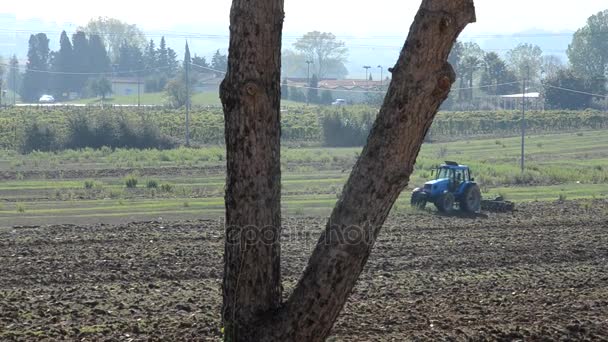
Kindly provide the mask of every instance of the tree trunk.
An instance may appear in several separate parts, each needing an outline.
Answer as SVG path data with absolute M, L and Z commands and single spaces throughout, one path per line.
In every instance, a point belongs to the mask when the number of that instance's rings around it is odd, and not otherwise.
M 230 18 L 230 42 L 227 74 L 221 85 L 220 94 L 225 115 L 225 137 L 227 152 L 227 174 L 225 200 L 226 212 L 226 239 L 224 261 L 223 297 L 224 301 L 222 313 L 226 339 L 232 341 L 251 341 L 254 322 L 262 312 L 271 312 L 280 306 L 282 292 L 280 270 L 280 188 L 281 184 L 280 161 L 280 57 L 283 17 L 283 0 L 233 0 Z
M 254 7 L 244 0 L 234 0 L 231 16 L 231 39 L 228 74 L 222 86 L 221 94 L 226 118 L 226 140 L 228 152 L 228 177 L 226 194 L 227 226 L 227 235 L 224 284 L 224 319 L 227 341 L 321 341 L 326 338 L 360 275 L 382 226 L 398 196 L 407 184 L 423 140 L 440 105 L 447 97 L 456 76 L 447 61 L 448 55 L 457 37 L 467 24 L 476 20 L 473 0 L 423 0 L 398 61 L 392 71 L 393 77 L 383 104 L 361 156 L 355 165 L 341 196 L 298 284 L 286 303 L 280 306 L 279 233 L 279 107 L 279 56 L 282 1 L 257 1 Z M 257 227 L 269 226 L 275 234 L 271 244 L 260 241 L 244 245 L 241 236 L 232 244 L 231 234 L 243 231 L 248 224 Z M 260 28 L 257 35 L 253 35 L 254 27 Z M 259 228 L 251 228 L 257 234 L 261 233 Z

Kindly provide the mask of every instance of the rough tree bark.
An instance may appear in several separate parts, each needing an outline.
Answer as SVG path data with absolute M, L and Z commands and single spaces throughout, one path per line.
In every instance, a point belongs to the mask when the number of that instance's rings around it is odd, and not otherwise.
M 400 56 L 392 71 L 393 77 L 383 104 L 364 149 L 354 168 L 303 275 L 287 302 L 281 304 L 279 253 L 279 149 L 279 67 L 280 32 L 282 17 L 282 0 L 261 0 L 254 5 L 242 0 L 234 0 L 231 15 L 231 37 L 228 74 L 221 90 L 226 118 L 226 140 L 228 152 L 228 179 L 226 193 L 227 236 L 244 231 L 246 226 L 267 227 L 275 234 L 272 241 L 260 239 L 245 245 L 241 233 L 237 244 L 226 241 L 223 318 L 227 329 L 226 338 L 235 341 L 321 341 L 326 338 L 360 275 L 382 226 L 399 194 L 407 184 L 423 140 L 441 103 L 445 100 L 456 77 L 446 59 L 459 34 L 467 24 L 476 21 L 473 0 L 423 0 Z M 265 232 L 259 228 L 252 228 L 258 234 Z
M 284 15 L 283 0 L 233 0 L 230 17 L 230 43 L 227 75 L 221 85 L 220 94 L 225 115 L 225 137 L 227 152 L 227 174 L 225 200 L 226 214 L 226 237 L 224 261 L 223 299 L 223 320 L 226 339 L 233 341 L 250 340 L 248 333 L 252 331 L 253 320 L 264 312 L 271 312 L 279 307 L 282 293 L 280 269 L 280 188 L 281 184 L 280 161 L 280 59 L 282 28 Z

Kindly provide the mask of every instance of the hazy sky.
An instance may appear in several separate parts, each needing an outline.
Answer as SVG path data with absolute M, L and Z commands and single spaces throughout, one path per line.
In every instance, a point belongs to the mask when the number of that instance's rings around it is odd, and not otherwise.
M 93 1 L 72 0 L 16 1 L 3 0 L 0 12 L 14 14 L 19 19 L 37 18 L 60 23 L 72 23 L 74 29 L 79 25 L 85 24 L 91 17 L 104 16 L 114 17 L 137 25 L 144 30 L 170 30 L 178 28 L 182 31 L 189 27 L 207 31 L 198 33 L 215 34 L 226 34 L 230 4 L 230 0 L 211 0 L 133 1 L 115 0 Z M 286 0 L 285 32 L 302 33 L 313 30 L 330 31 L 340 35 L 358 36 L 379 34 L 390 35 L 402 35 L 406 33 L 420 0 L 375 0 L 371 1 L 335 0 Z M 481 35 L 491 33 L 512 33 L 530 29 L 541 29 L 551 31 L 572 31 L 584 25 L 587 17 L 601 10 L 608 9 L 608 0 L 579 0 L 566 2 L 562 0 L 512 0 L 508 1 L 488 0 L 476 0 L 478 23 L 468 28 L 464 35 Z M 72 26 L 66 25 L 68 31 Z

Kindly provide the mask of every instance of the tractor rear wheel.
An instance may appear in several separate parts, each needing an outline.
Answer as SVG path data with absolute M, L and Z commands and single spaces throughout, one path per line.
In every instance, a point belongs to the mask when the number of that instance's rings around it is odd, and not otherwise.
M 448 192 L 441 195 L 436 202 L 435 205 L 440 212 L 445 213 L 451 213 L 453 209 L 455 200 L 454 195 Z
M 479 211 L 481 206 L 481 194 L 479 186 L 475 184 L 473 184 L 468 187 L 465 190 L 460 201 L 460 207 L 462 211 L 470 213 L 475 213 Z

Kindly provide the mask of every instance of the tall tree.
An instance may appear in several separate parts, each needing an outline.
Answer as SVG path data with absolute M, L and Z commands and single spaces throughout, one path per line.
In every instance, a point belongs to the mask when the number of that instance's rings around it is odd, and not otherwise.
M 23 100 L 27 102 L 36 102 L 42 94 L 48 91 L 49 85 L 49 60 L 50 56 L 49 41 L 45 33 L 37 33 L 39 34 L 29 36 L 28 59 L 26 66 L 26 72 L 24 76 L 21 95 Z
M 225 54 L 221 54 L 219 50 L 217 50 L 213 56 L 211 62 L 211 68 L 218 71 L 216 74 L 221 77 L 223 74 L 227 69 L 227 57 Z
M 310 75 L 308 72 L 308 67 L 306 61 L 309 60 L 304 53 L 287 49 L 282 52 L 282 69 L 283 77 L 295 77 L 304 78 Z M 343 61 L 332 59 L 326 61 L 326 71 L 325 78 L 332 78 L 343 79 L 348 75 L 348 71 Z M 312 66 L 311 72 L 316 73 L 314 66 Z
M 587 23 L 584 27 L 575 32 L 572 42 L 569 46 L 567 52 L 573 71 L 587 80 L 591 84 L 591 88 L 593 92 L 604 94 L 607 90 L 606 86 L 606 82 L 608 78 L 608 39 L 606 39 L 606 32 L 608 32 L 608 9 L 589 17 Z
M 136 46 L 130 45 L 125 41 L 119 50 L 119 54 L 117 62 L 118 68 L 118 72 L 119 76 L 124 77 L 136 77 L 140 71 L 144 68 L 144 64 L 142 51 Z
M 528 79 L 530 81 L 534 82 L 539 80 L 542 62 L 542 51 L 540 47 L 530 44 L 519 44 L 519 45 L 507 52 L 507 60 L 510 67 L 515 73 L 520 80 Z
M 184 59 L 183 63 L 183 67 L 184 69 L 189 68 L 191 63 L 192 63 L 192 60 L 188 43 L 186 43 L 185 48 Z
M 72 90 L 74 82 L 74 75 L 71 74 L 74 61 L 73 51 L 71 42 L 66 32 L 62 31 L 60 38 L 60 49 L 55 55 L 53 62 L 52 69 L 58 73 L 53 75 L 53 81 L 54 95 L 59 98 L 63 98 Z
M 79 28 L 80 31 L 83 31 L 90 35 L 94 34 L 100 36 L 103 41 L 111 61 L 115 62 L 119 56 L 119 51 L 124 42 L 132 46 L 136 46 L 141 49 L 145 46 L 146 40 L 145 36 L 141 30 L 135 25 L 131 25 L 114 18 L 103 17 L 99 17 L 95 19 L 91 19 L 86 26 Z
M 517 78 L 511 70 L 509 70 L 506 64 L 496 52 L 490 52 L 485 55 L 483 61 L 483 68 L 480 81 L 480 85 L 484 87 L 483 89 L 487 94 L 494 95 L 499 95 L 508 94 L 520 91 L 519 86 L 517 82 Z
M 154 69 L 159 65 L 158 60 L 156 48 L 154 40 L 151 39 L 147 45 L 145 49 L 144 56 L 144 65 L 146 70 L 147 68 L 146 75 L 154 74 L 156 70 L 152 70 Z
M 78 31 L 72 36 L 73 52 L 73 59 L 72 70 L 77 73 L 73 78 L 74 82 L 72 89 L 80 93 L 84 92 L 89 76 L 85 73 L 90 73 L 90 64 L 91 56 L 89 44 L 89 41 L 84 31 Z
M 90 69 L 89 67 L 90 72 L 102 74 L 111 71 L 111 64 L 110 59 L 102 40 L 101 36 L 94 34 L 90 34 L 89 39 Z
M 313 61 L 314 74 L 316 74 L 321 79 L 327 76 L 330 64 L 342 63 L 346 62 L 348 51 L 343 41 L 339 41 L 333 33 L 327 32 L 312 31 L 307 33 L 302 37 L 297 40 L 294 44 L 295 49 L 305 55 L 307 59 Z
M 280 102 L 281 33 L 284 14 L 283 0 L 263 0 L 257 1 L 233 0 L 230 18 L 230 37 L 228 70 L 220 90 L 225 118 L 225 132 L 227 156 L 226 204 L 226 223 L 223 292 L 224 303 L 222 312 L 226 341 L 322 341 L 326 339 L 366 263 L 382 226 L 398 196 L 407 184 L 423 140 L 441 103 L 447 96 L 456 76 L 446 60 L 454 42 L 467 23 L 476 21 L 473 0 L 423 0 L 397 63 L 391 70 L 393 76 L 384 102 L 365 146 L 301 278 L 286 302 L 282 303 L 280 248 L 281 225 Z
M 168 65 L 169 67 L 169 62 L 168 51 L 166 46 L 166 42 L 164 36 L 163 36 L 160 41 L 160 45 L 157 52 L 158 58 L 158 67 L 163 68 L 161 72 L 166 72 Z
M 472 100 L 473 96 L 474 74 L 481 69 L 482 60 L 484 53 L 477 43 L 471 42 L 466 42 L 461 44 L 459 48 L 461 49 L 460 53 L 459 64 L 457 67 L 457 76 L 460 80 L 459 100 Z
M 169 77 L 173 77 L 177 74 L 179 66 L 178 57 L 177 59 L 177 54 L 173 49 L 169 48 L 167 48 L 167 68 L 166 72 Z

